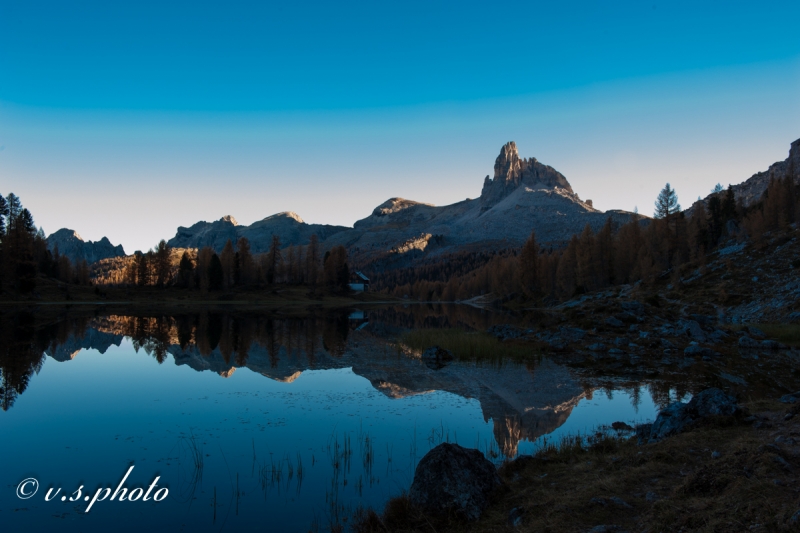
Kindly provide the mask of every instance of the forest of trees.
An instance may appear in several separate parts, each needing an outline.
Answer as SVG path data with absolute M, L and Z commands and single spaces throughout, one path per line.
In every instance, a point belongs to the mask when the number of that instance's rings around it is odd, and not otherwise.
M 800 187 L 789 178 L 771 181 L 761 200 L 747 208 L 735 200 L 733 189 L 716 187 L 707 203 L 697 202 L 690 217 L 681 211 L 676 192 L 667 184 L 657 197 L 653 219 L 649 220 L 634 214 L 628 223 L 616 228 L 610 220 L 596 233 L 587 225 L 581 233 L 572 237 L 565 247 L 558 249 L 542 249 L 533 232 L 521 250 L 453 254 L 424 265 L 380 274 L 377 288 L 396 296 L 425 300 L 455 301 L 490 294 L 505 300 L 516 298 L 556 302 L 570 298 L 578 294 L 614 285 L 653 280 L 669 272 L 674 282 L 680 283 L 682 269 L 704 267 L 707 254 L 729 239 L 751 239 L 757 247 L 761 245 L 767 232 L 783 229 L 800 219 Z
M 5 197 L 0 196 L 0 291 L 24 294 L 34 292 L 39 277 L 51 278 L 68 284 L 89 285 L 96 283 L 134 287 L 153 286 L 208 290 L 228 290 L 234 287 L 252 288 L 282 284 L 307 285 L 313 292 L 323 288 L 340 293 L 349 291 L 350 273 L 346 249 L 342 246 L 335 247 L 321 255 L 319 240 L 316 235 L 312 235 L 309 244 L 304 246 L 291 246 L 282 250 L 280 239 L 274 235 L 268 253 L 253 255 L 247 238 L 240 238 L 235 245 L 229 240 L 219 255 L 208 246 L 199 250 L 184 250 L 178 261 L 164 239 L 148 253 L 136 252 L 132 257 L 119 259 L 126 265 L 118 274 L 93 281 L 89 265 L 83 259 L 75 264 L 67 257 L 60 254 L 57 246 L 50 252 L 43 230 L 36 227 L 31 212 L 22 206 L 20 199 L 12 193 Z
M 43 230 L 36 227 L 31 212 L 22 206 L 21 199 L 12 193 L 5 197 L 0 196 L 0 291 L 10 291 L 24 294 L 32 292 L 35 288 L 39 274 L 69 283 L 90 284 L 89 269 L 85 261 L 75 265 L 66 257 L 60 256 L 57 248 L 51 252 L 48 248 Z
M 273 235 L 269 252 L 253 255 L 248 238 L 242 237 L 235 244 L 229 239 L 219 255 L 210 246 L 196 250 L 183 250 L 178 261 L 173 260 L 173 252 L 163 239 L 154 249 L 144 253 L 136 252 L 126 267 L 121 281 L 114 283 L 130 286 L 151 286 L 164 287 L 173 286 L 186 289 L 199 289 L 205 291 L 229 290 L 235 287 L 248 288 L 264 287 L 279 284 L 306 285 L 313 291 L 324 287 L 335 292 L 349 292 L 350 275 L 347 252 L 343 246 L 336 246 L 320 257 L 320 244 L 316 235 L 311 236 L 309 244 L 304 246 L 291 246 L 282 250 L 279 237 Z

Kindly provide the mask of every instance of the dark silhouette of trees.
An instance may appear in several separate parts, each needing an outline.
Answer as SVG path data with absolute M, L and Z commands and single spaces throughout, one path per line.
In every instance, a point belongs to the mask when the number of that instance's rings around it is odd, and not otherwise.
M 316 234 L 312 234 L 307 248 L 306 257 L 306 282 L 313 293 L 316 290 L 319 279 L 319 264 L 320 260 L 319 253 L 319 241 Z
M 270 285 L 277 282 L 279 278 L 279 270 L 282 263 L 282 255 L 280 250 L 281 244 L 280 239 L 277 235 L 273 235 L 271 244 L 268 254 L 267 252 L 265 267 L 266 283 Z
M 252 254 L 249 240 L 245 237 L 240 237 L 237 243 L 237 247 L 239 274 L 237 282 L 238 283 L 244 286 L 252 286 L 257 280 L 255 264 Z
M 225 280 L 222 262 L 217 254 L 213 254 L 210 258 L 208 270 L 208 290 L 221 290 L 224 286 Z
M 669 218 L 673 215 L 681 211 L 681 209 L 676 192 L 671 187 L 668 182 L 659 194 L 655 203 L 655 207 L 654 218 L 661 219 L 666 219 L 669 223 Z
M 349 291 L 350 272 L 348 264 L 347 252 L 343 245 L 339 245 L 324 254 L 323 263 L 323 273 L 326 286 L 331 290 L 342 292 Z
M 235 282 L 235 252 L 230 238 L 226 243 L 219 257 L 221 264 L 223 276 L 222 287 L 227 290 L 233 286 Z
M 177 283 L 180 287 L 187 288 L 191 288 L 193 284 L 194 278 L 193 271 L 195 267 L 194 263 L 188 251 L 184 251 L 181 257 L 178 269 Z
M 531 234 L 523 246 L 519 257 L 520 279 L 523 292 L 530 297 L 536 297 L 540 292 L 540 271 L 539 262 L 540 249 L 536 239 L 535 232 L 532 231 Z
M 172 276 L 171 273 L 170 248 L 167 244 L 165 240 L 162 239 L 158 244 L 153 255 L 153 267 L 156 286 L 164 287 L 170 284 Z

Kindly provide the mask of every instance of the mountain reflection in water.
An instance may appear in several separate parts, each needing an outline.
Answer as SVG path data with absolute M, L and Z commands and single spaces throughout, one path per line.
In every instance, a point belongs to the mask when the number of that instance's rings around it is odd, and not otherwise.
M 19 400 L 48 362 L 48 387 L 55 387 L 71 366 L 82 359 L 82 350 L 116 353 L 128 346 L 166 366 L 171 358 L 178 367 L 237 380 L 236 369 L 246 369 L 263 382 L 224 388 L 239 397 L 220 396 L 212 401 L 232 418 L 218 419 L 216 410 L 201 407 L 212 387 L 184 373 L 171 377 L 176 387 L 195 393 L 176 397 L 182 407 L 172 407 L 177 423 L 166 414 L 148 415 L 150 407 L 131 407 L 115 416 L 131 419 L 138 428 L 148 416 L 163 416 L 180 429 L 181 448 L 197 437 L 205 446 L 223 430 L 232 441 L 219 447 L 232 455 L 234 446 L 246 451 L 252 446 L 251 474 L 258 479 L 266 499 L 270 482 L 280 488 L 292 472 L 296 495 L 291 497 L 296 509 L 326 501 L 328 515 L 344 512 L 343 500 L 350 498 L 375 506 L 408 487 L 417 460 L 432 446 L 446 439 L 481 449 L 494 461 L 533 451 L 541 438 L 559 431 L 583 431 L 621 419 L 652 416 L 656 406 L 670 400 L 670 388 L 652 383 L 644 394 L 638 382 L 621 388 L 622 404 L 594 394 L 598 387 L 576 378 L 568 368 L 535 356 L 522 366 L 509 360 L 482 364 L 471 361 L 456 361 L 437 369 L 428 367 L 418 355 L 397 341 L 401 332 L 420 327 L 453 327 L 482 329 L 510 318 L 468 308 L 410 306 L 363 311 L 345 310 L 290 317 L 266 313 L 209 311 L 165 316 L 108 315 L 43 321 L 34 315 L 17 313 L 0 315 L 0 381 L 3 411 L 20 409 Z M 300 409 L 303 417 L 318 409 L 330 410 L 329 428 L 320 428 L 311 447 L 283 428 Z M 259 431 L 269 431 L 269 455 L 259 450 L 258 435 L 237 437 L 237 423 L 251 424 L 250 407 L 273 418 L 251 421 Z M 325 483 L 296 471 L 300 467 L 307 471 L 320 460 L 320 446 L 332 458 Z M 111 365 L 102 376 L 118 389 L 147 390 L 136 376 L 109 376 Z M 145 437 L 143 450 L 158 449 L 156 440 L 172 430 L 147 430 L 158 437 Z M 365 459 L 351 470 L 347 446 L 357 446 Z M 308 528 L 306 517 L 302 528 L 285 516 L 274 518 L 288 530 Z M 228 457 L 224 465 L 238 472 L 247 461 Z M 382 478 L 371 467 L 376 457 L 387 465 Z M 148 450 L 144 459 L 171 461 Z M 40 417 L 59 416 L 57 411 L 35 413 Z M 193 497 L 210 498 L 207 487 Z M 64 434 L 66 443 L 83 437 L 76 435 Z M 414 436 L 391 437 L 402 429 Z M 103 355 L 92 364 L 104 364 L 109 355 Z M 369 387 L 358 385 L 353 379 L 367 380 Z M 402 463 L 394 455 L 408 456 L 408 464 Z M 340 455 L 348 469 L 339 472 Z M 581 404 L 583 415 L 570 418 Z M 267 383 L 283 384 L 282 388 L 266 387 Z M 362 431 L 361 423 L 368 423 L 372 429 Z M 97 386 L 96 375 L 86 385 Z M 402 443 L 411 453 L 398 451 Z M 94 431 L 103 437 L 102 429 L 92 426 Z M 304 373 L 311 376 L 298 386 Z M 347 387 L 358 389 L 347 396 Z M 346 498 L 340 491 L 353 490 Z M 230 473 L 219 473 L 226 481 Z M 18 444 L 25 446 L 24 434 Z

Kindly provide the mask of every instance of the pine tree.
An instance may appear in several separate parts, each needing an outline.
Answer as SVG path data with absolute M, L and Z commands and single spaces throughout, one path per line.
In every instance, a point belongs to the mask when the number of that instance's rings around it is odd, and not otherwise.
M 654 217 L 658 219 L 664 219 L 669 222 L 670 217 L 681 210 L 677 195 L 674 189 L 673 190 L 668 182 L 662 190 L 661 190 L 655 203 L 655 208 Z
M 149 284 L 150 280 L 149 272 L 148 259 L 147 255 L 139 251 L 138 250 L 135 254 L 137 268 L 136 273 L 136 279 L 138 287 L 145 286 Z
M 218 259 L 220 260 L 222 268 L 223 276 L 222 287 L 227 290 L 233 286 L 235 279 L 235 271 L 234 273 L 235 265 L 235 254 L 232 242 L 228 239 Z
M 523 292 L 530 297 L 534 297 L 541 292 L 540 279 L 539 258 L 540 250 L 533 230 L 523 246 L 519 258 L 519 262 L 520 280 Z
M 281 253 L 280 249 L 281 245 L 280 239 L 278 235 L 272 235 L 271 245 L 267 257 L 267 264 L 266 279 L 268 284 L 272 285 L 278 281 L 279 267 L 282 261 Z
M 171 251 L 169 246 L 163 238 L 158 244 L 154 256 L 154 267 L 156 284 L 160 287 L 165 287 L 171 280 L 171 263 L 170 259 Z
M 194 264 L 189 254 L 188 250 L 184 250 L 180 260 L 178 271 L 178 282 L 182 288 L 190 288 L 192 283 Z
M 722 213 L 722 218 L 725 223 L 731 220 L 737 220 L 737 206 L 734 192 L 730 184 L 722 201 L 721 209 Z
M 312 292 L 315 290 L 319 281 L 319 264 L 320 260 L 319 253 L 319 241 L 316 234 L 312 234 L 307 248 L 306 259 L 306 281 Z
M 224 286 L 224 275 L 222 262 L 219 256 L 214 253 L 210 258 L 208 270 L 208 282 L 209 290 L 221 290 Z
M 249 241 L 246 237 L 242 237 L 238 240 L 237 245 L 239 260 L 240 282 L 246 286 L 252 285 L 255 281 L 255 264 L 253 258 Z
M 195 283 L 202 291 L 206 291 L 210 290 L 210 276 L 209 278 L 211 260 L 214 253 L 213 249 L 207 246 L 199 250 L 197 257 L 197 262 L 195 270 Z

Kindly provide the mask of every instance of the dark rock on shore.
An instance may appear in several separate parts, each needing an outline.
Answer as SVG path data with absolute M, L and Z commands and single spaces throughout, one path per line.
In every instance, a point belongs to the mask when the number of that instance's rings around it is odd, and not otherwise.
M 661 411 L 652 425 L 647 440 L 652 443 L 669 436 L 689 430 L 699 421 L 708 417 L 727 416 L 734 416 L 740 414 L 741 410 L 733 397 L 716 388 L 711 388 L 703 391 L 692 398 L 688 403 L 674 402 Z M 637 435 L 642 439 L 645 426 L 640 426 L 642 431 L 637 431 Z
M 439 370 L 445 366 L 454 359 L 454 358 L 451 352 L 438 346 L 432 346 L 424 351 L 421 357 L 426 366 L 434 370 Z
M 491 493 L 502 485 L 494 465 L 478 450 L 464 448 L 456 444 L 442 443 L 434 448 L 423 457 L 417 466 L 409 493 L 409 498 L 412 504 L 428 512 L 436 514 L 454 513 L 470 521 L 477 520 L 488 505 Z

